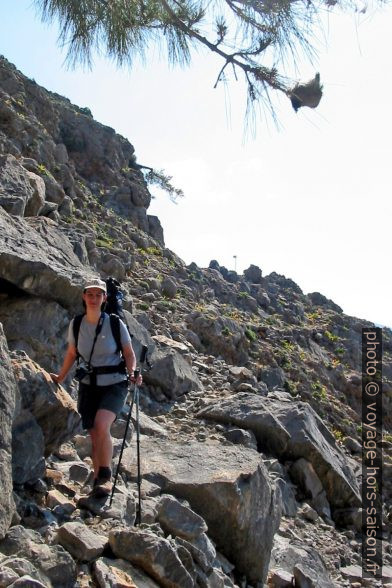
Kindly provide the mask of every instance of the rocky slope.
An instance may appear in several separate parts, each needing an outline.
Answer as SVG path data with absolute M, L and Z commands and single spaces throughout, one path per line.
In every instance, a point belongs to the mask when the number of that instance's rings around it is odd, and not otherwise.
M 361 539 L 361 423 L 361 328 L 372 323 L 349 316 L 320 293 L 304 294 L 295 282 L 275 273 L 266 276 L 254 265 L 240 276 L 212 261 L 209 268 L 187 265 L 165 246 L 159 219 L 147 214 L 150 196 L 135 159 L 133 147 L 113 130 L 94 121 L 90 112 L 38 86 L 0 57 L 0 429 L 0 586 L 224 587 L 345 586 L 378 585 L 361 579 L 360 561 Z M 137 353 L 147 343 L 152 367 L 144 373 L 141 403 L 142 526 L 134 527 L 137 503 L 135 439 L 130 436 L 112 505 L 86 499 L 90 476 L 89 441 L 80 428 L 74 383 L 70 377 L 63 388 L 53 386 L 47 372 L 58 370 L 64 350 L 67 324 L 80 309 L 81 288 L 86 276 L 99 274 L 121 279 L 126 294 L 125 306 Z M 391 459 L 392 335 L 386 328 L 384 335 L 384 586 L 391 582 Z M 126 410 L 113 427 L 116 462 L 125 428 Z

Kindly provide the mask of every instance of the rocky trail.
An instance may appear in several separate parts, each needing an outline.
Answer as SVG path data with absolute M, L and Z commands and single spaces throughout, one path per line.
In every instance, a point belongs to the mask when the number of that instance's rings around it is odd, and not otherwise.
M 361 578 L 362 523 L 361 496 L 361 331 L 373 323 L 345 315 L 340 307 L 318 292 L 304 294 L 295 281 L 273 272 L 266 276 L 253 264 L 241 276 L 212 260 L 208 269 L 186 264 L 165 246 L 160 220 L 147 213 L 151 197 L 130 142 L 94 120 L 90 112 L 38 86 L 0 57 L 0 587 L 88 587 L 251 588 L 392 586 L 392 445 L 391 422 L 392 378 L 392 332 L 383 328 L 384 433 L 383 438 L 383 581 Z M 78 416 L 76 382 L 69 376 L 62 387 L 55 387 L 48 374 L 59 369 L 65 349 L 67 326 L 79 311 L 83 281 L 93 275 L 118 278 L 124 288 L 124 308 L 137 356 L 146 344 L 151 365 L 144 371 L 140 399 L 142 525 L 134 526 L 138 505 L 135 424 L 134 414 L 112 504 L 88 496 L 91 482 L 90 446 Z M 115 470 L 125 429 L 128 405 L 112 427 Z

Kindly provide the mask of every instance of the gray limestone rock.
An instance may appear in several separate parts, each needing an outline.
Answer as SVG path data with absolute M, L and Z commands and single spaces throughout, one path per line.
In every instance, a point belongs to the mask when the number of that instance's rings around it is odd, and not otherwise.
M 160 245 L 164 246 L 164 234 L 162 226 L 160 221 L 158 217 L 154 215 L 147 215 L 148 227 L 148 232 Z
M 260 268 L 259 267 L 252 264 L 245 270 L 244 271 L 244 276 L 245 280 L 253 284 L 259 284 L 261 281 L 262 276 L 262 272 Z
M 63 306 L 74 309 L 79 307 L 81 298 L 82 286 L 86 279 L 94 274 L 93 270 L 82 265 L 80 261 L 74 253 L 72 245 L 68 239 L 57 229 L 55 222 L 45 217 L 18 218 L 10 215 L 0 206 L 0 232 L 3 237 L 0 243 L 0 277 L 28 293 L 59 302 Z
M 44 173 L 43 178 L 45 185 L 46 201 L 57 204 L 60 209 L 63 203 L 66 196 L 65 192 L 63 188 L 55 179 L 50 173 Z
M 226 447 L 195 442 L 177 443 L 160 439 L 143 437 L 141 441 L 142 453 L 141 465 L 143 477 L 162 486 L 165 491 L 178 497 L 187 499 L 194 511 L 204 518 L 208 526 L 210 536 L 217 542 L 219 550 L 231 560 L 241 572 L 247 575 L 251 581 L 265 581 L 274 532 L 279 524 L 281 504 L 280 493 L 274 494 L 269 483 L 268 474 L 257 452 L 243 447 L 234 446 Z M 122 470 L 134 479 L 136 476 L 136 459 L 134 449 L 125 449 L 123 457 Z
M 165 296 L 169 298 L 175 298 L 178 289 L 176 283 L 170 278 L 164 278 L 161 285 L 162 293 Z
M 281 478 L 275 478 L 275 484 L 280 490 L 282 498 L 282 515 L 289 517 L 295 517 L 297 512 L 298 504 L 296 500 L 296 496 L 295 487 L 291 484 L 285 479 Z
M 24 216 L 36 216 L 40 214 L 45 203 L 45 184 L 43 179 L 35 173 L 26 171 L 26 173 L 30 183 L 33 189 L 33 193 L 31 197 L 28 201 L 24 212 Z
M 300 485 L 305 492 L 307 497 L 311 498 L 313 506 L 320 515 L 325 516 L 330 519 L 331 517 L 330 507 L 322 484 L 311 463 L 302 457 L 293 463 L 290 469 L 290 473 L 294 481 Z
M 99 498 L 88 496 L 81 496 L 77 503 L 78 508 L 83 508 L 104 519 L 112 519 L 128 525 L 133 525 L 135 521 L 136 507 L 134 497 L 119 490 L 114 493 L 112 505 L 109 508 L 108 504 L 107 497 Z
M 320 306 L 325 307 L 334 311 L 338 313 L 342 313 L 343 311 L 341 307 L 340 307 L 335 303 L 331 300 L 325 297 L 325 296 L 318 292 L 314 292 L 307 295 L 311 301 L 314 306 Z
M 20 216 L 33 216 L 39 214 L 45 200 L 45 186 L 42 178 L 33 173 L 26 170 L 13 155 L 0 155 L 0 206 L 10 214 Z
M 42 574 L 33 564 L 23 557 L 20 557 L 11 555 L 10 557 L 5 556 L 1 556 L 0 564 L 1 562 L 1 571 L 5 571 L 13 573 L 16 579 L 22 576 L 27 575 L 42 579 L 43 578 Z
M 335 584 L 331 580 L 324 561 L 316 550 L 304 544 L 292 543 L 289 540 L 278 537 L 274 544 L 273 553 L 273 569 L 280 569 L 285 571 L 294 576 L 296 581 L 295 585 L 304 588 L 335 588 Z
M 132 336 L 132 343 L 138 364 L 140 366 L 139 362 L 142 350 L 142 346 L 146 346 L 148 349 L 147 357 L 150 359 L 154 352 L 156 346 L 147 329 L 129 312 L 125 309 L 124 313 L 129 330 Z
M 307 566 L 302 563 L 297 563 L 294 567 L 293 573 L 294 571 L 295 586 L 298 586 L 298 588 L 335 588 L 336 585 L 328 578 L 323 575 L 324 572 L 320 573 L 319 570 L 316 570 L 309 566 Z
M 35 531 L 26 529 L 19 525 L 11 528 L 5 537 L 0 543 L 0 552 L 8 556 L 15 556 L 25 558 L 32 563 L 39 572 L 38 579 L 46 585 L 50 583 L 54 586 L 60 586 L 63 588 L 73 588 L 76 578 L 76 567 L 73 558 L 59 545 L 46 545 L 40 534 Z
M 164 530 L 176 536 L 179 536 L 189 540 L 197 537 L 207 530 L 207 526 L 204 520 L 196 513 L 172 496 L 168 495 L 162 495 L 158 504 L 157 517 L 159 522 Z
M 62 143 L 60 143 L 56 145 L 55 151 L 55 155 L 56 159 L 59 164 L 67 164 L 69 159 L 69 158 L 66 146 Z
M 136 528 L 128 529 L 116 529 L 109 532 L 109 541 L 111 549 L 116 556 L 127 560 L 140 567 L 158 581 L 161 586 L 169 588 L 194 588 L 194 581 L 182 563 L 171 543 L 167 540 L 154 534 L 150 531 Z
M 214 545 L 206 533 L 202 533 L 202 534 L 194 538 L 189 540 L 189 544 L 193 546 L 193 550 L 196 549 L 203 554 L 206 562 L 206 567 L 203 566 L 204 562 L 200 563 L 201 567 L 208 573 L 210 572 L 214 565 L 216 558 L 216 550 Z M 192 554 L 194 552 L 191 550 Z
M 204 348 L 210 353 L 217 356 L 221 356 L 229 363 L 242 366 L 248 361 L 248 357 L 249 341 L 245 334 L 245 330 L 238 322 L 231 318 L 224 316 L 217 312 L 215 308 L 208 307 L 204 312 L 195 311 L 186 316 L 187 325 L 191 330 L 197 334 Z
M 11 569 L 3 565 L 0 569 L 0 586 L 8 587 L 9 586 L 14 582 L 19 579 L 19 575 Z
M 362 447 L 358 441 L 351 437 L 346 437 L 343 441 L 343 443 L 348 450 L 353 454 L 361 454 L 362 450 Z
M 257 442 L 255 436 L 252 431 L 246 430 L 236 427 L 231 427 L 223 433 L 226 438 L 234 444 L 243 445 L 246 447 L 257 450 Z
M 8 296 L 0 305 L 0 318 L 11 350 L 23 350 L 33 360 L 37 362 L 46 370 L 56 372 L 60 367 L 65 348 L 67 327 L 69 322 L 69 315 L 60 305 L 54 302 L 37 297 L 27 296 L 22 296 L 15 298 Z
M 261 307 L 262 309 L 267 310 L 271 303 L 270 297 L 268 295 L 262 287 L 259 287 L 255 295 L 255 297 L 258 303 Z
M 103 261 L 99 264 L 99 268 L 104 275 L 112 277 L 116 279 L 121 282 L 125 278 L 126 270 L 124 265 L 117 256 L 111 254 L 106 252 L 103 258 Z
M 159 588 L 158 584 L 141 570 L 125 560 L 121 559 L 114 559 L 100 558 L 93 564 L 94 576 L 100 588 Z
M 31 411 L 42 430 L 45 446 L 45 456 L 49 455 L 63 443 L 73 437 L 80 425 L 80 418 L 75 402 L 64 388 L 53 383 L 48 373 L 24 354 L 14 354 L 12 363 L 21 398 L 22 407 Z
M 60 545 L 61 545 L 79 561 L 89 562 L 100 556 L 108 543 L 108 539 L 104 536 L 100 535 L 87 527 L 83 523 L 75 522 L 68 522 L 61 526 L 57 532 L 57 538 Z
M 35 579 L 28 575 L 24 575 L 16 580 L 16 581 L 11 584 L 15 588 L 47 588 L 47 585 L 43 583 L 36 579 Z
M 335 508 L 349 505 L 360 506 L 361 500 L 355 475 L 341 451 L 337 446 L 334 438 L 317 414 L 307 403 L 281 400 L 268 397 L 262 398 L 254 394 L 240 393 L 221 402 L 203 409 L 198 413 L 200 417 L 224 423 L 231 423 L 252 430 L 261 446 L 281 459 L 298 459 L 302 457 L 310 462 L 321 481 L 329 502 Z
M 27 482 L 33 482 L 42 477 L 45 472 L 45 458 L 44 460 L 45 446 L 44 439 L 42 430 L 31 411 L 23 409 L 18 412 L 13 421 L 12 434 L 12 471 L 14 484 L 23 484 Z
M 292 574 L 284 570 L 279 569 L 275 569 L 270 571 L 268 582 L 268 588 L 291 588 L 293 585 L 293 581 L 292 583 L 293 578 Z
M 0 486 L 0 540 L 4 537 L 11 523 L 15 508 L 12 496 L 13 485 L 12 474 L 12 423 L 15 405 L 15 399 L 17 392 L 17 387 L 10 360 L 7 342 L 0 322 L 0 461 L 1 465 Z
M 78 482 L 81 484 L 83 484 L 87 481 L 90 471 L 89 467 L 83 462 L 77 462 L 70 465 L 69 470 L 69 476 L 70 480 Z
M 160 387 L 169 399 L 174 399 L 193 390 L 201 390 L 203 387 L 197 375 L 187 361 L 176 351 L 172 349 L 158 350 L 154 353 L 152 360 L 152 369 L 145 374 L 145 380 L 147 384 L 151 384 Z
M 152 436 L 163 437 L 167 437 L 168 433 L 166 429 L 160 425 L 151 418 L 147 416 L 144 412 L 140 411 L 139 414 L 139 425 L 141 434 Z M 133 413 L 131 420 L 135 429 L 137 424 L 136 417 Z
M 177 544 L 187 549 L 187 551 L 191 554 L 194 561 L 206 574 L 211 571 L 216 554 L 215 550 L 212 544 L 208 545 L 209 544 L 203 545 L 199 540 L 197 546 L 194 541 L 188 541 L 180 537 L 176 537 L 175 540 Z
M 260 379 L 266 384 L 269 390 L 272 390 L 276 388 L 283 388 L 285 381 L 285 374 L 282 368 L 278 367 L 268 367 L 263 370 L 260 375 Z

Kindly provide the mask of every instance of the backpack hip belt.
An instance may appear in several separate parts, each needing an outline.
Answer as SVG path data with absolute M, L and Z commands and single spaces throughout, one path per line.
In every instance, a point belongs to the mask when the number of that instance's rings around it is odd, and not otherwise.
M 121 361 L 120 363 L 116 365 L 104 366 L 95 366 L 97 367 L 91 366 L 91 371 L 97 375 L 115 373 L 125 374 L 126 373 L 126 366 L 125 361 Z

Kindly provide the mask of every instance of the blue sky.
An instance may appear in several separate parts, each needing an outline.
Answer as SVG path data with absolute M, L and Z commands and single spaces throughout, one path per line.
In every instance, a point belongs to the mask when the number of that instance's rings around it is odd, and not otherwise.
M 371 15 L 349 16 L 324 14 L 323 18 L 328 32 L 328 45 L 319 42 L 319 59 L 313 65 L 303 62 L 297 76 L 307 80 L 320 70 L 325 95 L 317 110 L 302 109 L 296 114 L 285 97 L 277 97 L 275 103 L 280 122 L 278 130 L 270 120 L 259 120 L 256 137 L 244 136 L 245 88 L 240 82 L 213 89 L 220 63 L 204 54 L 196 54 L 192 68 L 170 69 L 151 52 L 146 68 L 137 62 L 132 70 L 118 70 L 105 59 L 96 59 L 93 71 L 69 70 L 64 66 L 65 53 L 57 45 L 55 28 L 41 25 L 29 0 L 0 0 L 0 52 L 23 72 L 50 90 L 63 94 L 80 106 L 88 106 L 97 120 L 113 127 L 133 143 L 139 163 L 165 169 L 173 178 L 173 182 L 184 190 L 187 197 L 176 206 L 159 193 L 149 211 L 159 216 L 164 227 L 166 244 L 188 263 L 194 261 L 205 267 L 212 258 L 233 269 L 235 254 L 239 272 L 252 263 L 260 266 L 265 275 L 274 270 L 293 279 L 306 292 L 319 291 L 336 302 L 348 314 L 386 325 L 392 326 L 390 252 L 390 230 L 392 206 L 390 173 L 392 124 L 390 105 L 392 90 L 392 66 L 391 7 Z

